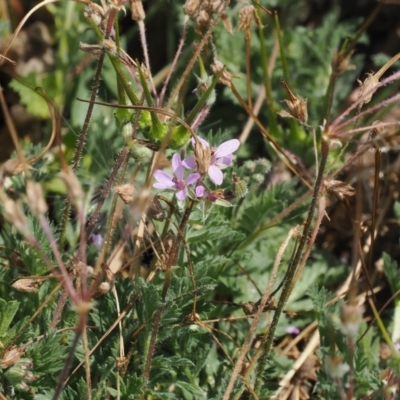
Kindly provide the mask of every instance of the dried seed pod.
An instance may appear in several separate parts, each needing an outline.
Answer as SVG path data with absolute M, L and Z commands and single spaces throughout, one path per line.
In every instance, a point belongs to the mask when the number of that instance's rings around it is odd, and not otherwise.
M 8 368 L 13 365 L 23 356 L 24 352 L 24 350 L 20 348 L 16 347 L 12 347 L 11 349 L 5 351 L 2 358 L 1 363 L 1 368 L 5 369 Z
M 28 203 L 34 215 L 38 216 L 46 214 L 48 210 L 47 204 L 44 197 L 43 193 L 42 186 L 38 183 L 28 180 L 26 186 L 26 191 L 28 199 Z
M 232 80 L 234 77 L 233 73 L 228 72 L 222 62 L 221 62 L 215 58 L 214 57 L 213 64 L 211 64 L 211 68 L 215 76 L 216 75 L 223 69 L 224 69 L 224 73 L 223 71 L 221 78 L 220 76 L 220 82 L 225 85 L 231 88 Z
M 353 187 L 346 183 L 338 180 L 334 180 L 326 181 L 325 179 L 324 184 L 328 192 L 341 200 L 343 200 L 345 196 L 352 196 L 356 193 Z
M 262 28 L 262 25 L 257 13 L 254 7 L 250 5 L 245 5 L 239 12 L 239 21 L 236 30 L 242 30 L 246 29 L 246 30 L 250 28 L 253 19 L 255 23 L 258 28 Z
M 128 204 L 132 202 L 134 197 L 135 189 L 133 185 L 128 183 L 126 184 L 119 185 L 115 187 L 114 186 L 114 190 L 119 196 L 125 204 Z
M 211 161 L 211 150 L 209 146 L 204 146 L 198 138 L 195 142 L 194 149 L 194 154 L 195 158 L 198 168 L 198 172 L 203 176 L 207 174 Z
M 131 4 L 131 10 L 132 20 L 139 21 L 143 21 L 145 18 L 145 14 L 142 2 L 141 0 L 130 0 Z
M 160 202 L 157 197 L 154 197 L 149 206 L 147 210 L 147 214 L 149 217 L 158 221 L 162 221 L 166 218 L 164 210 L 161 205 Z
M 284 99 L 289 109 L 289 113 L 283 110 L 278 113 L 281 116 L 285 118 L 290 117 L 294 118 L 298 120 L 302 123 L 306 124 L 308 119 L 307 99 L 304 100 L 299 97 L 295 96 L 283 78 L 281 82 L 285 89 L 288 95 L 289 99 L 290 100 Z
M 99 297 L 107 293 L 111 288 L 111 286 L 109 282 L 103 282 L 98 285 L 98 286 L 95 293 L 94 292 L 94 297 Z
M 31 277 L 33 278 L 22 278 L 18 279 L 11 284 L 12 287 L 17 290 L 22 292 L 31 293 L 37 293 L 38 291 L 37 286 L 41 283 L 43 282 L 43 278 L 35 278 Z

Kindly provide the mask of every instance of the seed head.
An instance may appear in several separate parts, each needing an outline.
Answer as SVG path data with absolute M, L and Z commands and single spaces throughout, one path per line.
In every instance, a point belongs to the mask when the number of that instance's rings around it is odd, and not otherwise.
M 195 158 L 198 168 L 198 172 L 203 176 L 207 174 L 211 161 L 211 150 L 209 146 L 203 146 L 203 144 L 199 141 L 201 140 L 196 140 L 195 143 L 194 148 L 194 152 Z
M 119 185 L 115 187 L 114 186 L 114 191 L 118 194 L 124 203 L 127 204 L 131 203 L 134 197 L 135 189 L 133 185 L 128 183 L 126 184 Z
M 1 368 L 6 369 L 13 365 L 21 358 L 25 351 L 21 348 L 16 347 L 12 347 L 11 349 L 5 351 L 2 358 L 1 363 Z
M 224 69 L 224 73 L 223 71 L 221 78 L 220 76 L 220 82 L 225 85 L 229 87 L 231 87 L 232 83 L 232 78 L 233 80 L 234 75 L 226 70 L 224 64 L 215 58 L 214 59 L 213 64 L 211 64 L 211 68 L 215 76 L 216 75 L 220 72 L 220 71 Z
M 197 15 L 200 10 L 200 0 L 186 0 L 186 2 L 183 7 L 184 13 L 188 15 L 193 16 Z
M 16 280 L 11 286 L 15 289 L 22 292 L 33 293 L 37 293 L 38 291 L 37 286 L 43 281 L 42 279 L 28 278 L 23 278 Z
M 246 29 L 246 30 L 250 28 L 252 20 L 254 19 L 254 21 L 257 27 L 261 29 L 262 25 L 257 13 L 254 7 L 250 5 L 245 5 L 239 12 L 239 22 L 236 28 L 236 30 L 242 30 Z
M 366 78 L 363 83 L 362 81 L 358 80 L 359 86 L 360 84 L 359 95 L 359 99 L 363 98 L 362 102 L 360 105 L 360 107 L 365 104 L 369 103 L 371 100 L 373 95 L 377 89 L 377 87 L 379 84 L 379 77 L 375 76 L 377 75 L 372 73 L 367 73 L 367 78 Z
M 145 18 L 145 13 L 143 7 L 142 1 L 140 0 L 130 0 L 131 2 L 131 10 L 132 20 L 139 21 L 143 21 Z
M 296 97 L 290 89 L 286 83 L 282 78 L 281 82 L 285 89 L 288 95 L 289 99 L 290 100 L 284 99 L 289 109 L 289 113 L 283 110 L 277 114 L 281 115 L 283 117 L 292 117 L 298 120 L 302 123 L 306 124 L 308 119 L 307 99 L 304 100 L 299 97 Z

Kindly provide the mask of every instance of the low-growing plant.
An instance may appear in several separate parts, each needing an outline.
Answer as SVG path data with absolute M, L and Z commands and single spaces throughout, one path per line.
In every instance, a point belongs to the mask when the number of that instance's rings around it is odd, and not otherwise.
M 8 53 L 31 14 L 45 6 L 54 21 L 53 69 L 46 74 L 31 72 L 13 77 L 9 84 L 30 113 L 47 121 L 52 131 L 45 147 L 19 140 L 4 94 L 0 93 L 5 122 L 17 151 L 1 166 L 0 309 L 1 399 L 307 399 L 394 399 L 400 396 L 400 329 L 398 269 L 392 250 L 381 241 L 390 218 L 398 220 L 398 162 L 385 156 L 383 149 L 393 148 L 399 124 L 385 115 L 400 99 L 396 91 L 400 73 L 384 74 L 400 57 L 400 52 L 361 82 L 356 97 L 350 95 L 363 63 L 360 55 L 352 56 L 358 42 L 368 40 L 365 30 L 385 5 L 382 1 L 366 21 L 340 21 L 338 8 L 333 8 L 316 29 L 301 25 L 296 17 L 306 2 L 249 2 L 222 0 L 174 2 L 149 4 L 136 0 L 61 2 L 45 0 L 27 14 L 2 52 L 2 63 L 14 63 Z M 161 41 L 151 20 L 164 6 L 168 8 L 168 36 L 177 48 L 169 64 L 154 74 L 149 36 Z M 128 54 L 128 41 L 137 36 L 143 54 L 135 59 Z M 127 19 L 132 18 L 135 28 L 124 32 Z M 381 297 L 388 287 L 392 294 Z

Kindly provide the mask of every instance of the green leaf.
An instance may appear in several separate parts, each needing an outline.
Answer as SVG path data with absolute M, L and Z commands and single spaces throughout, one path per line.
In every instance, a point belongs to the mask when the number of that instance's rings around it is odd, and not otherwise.
M 383 269 L 390 286 L 391 290 L 393 294 L 400 289 L 400 282 L 398 274 L 398 266 L 396 262 L 392 260 L 388 254 L 387 253 L 383 253 L 384 266 Z
M 19 303 L 16 301 L 11 301 L 7 303 L 7 302 L 2 299 L 0 299 L 0 337 L 3 337 L 9 328 L 12 321 L 19 307 Z

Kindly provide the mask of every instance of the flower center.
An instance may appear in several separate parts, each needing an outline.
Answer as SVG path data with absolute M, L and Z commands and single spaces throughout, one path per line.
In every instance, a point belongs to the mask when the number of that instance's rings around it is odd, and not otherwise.
M 176 177 L 175 176 L 172 180 L 175 184 L 176 189 L 180 190 L 184 189 L 186 185 L 184 181 Z

